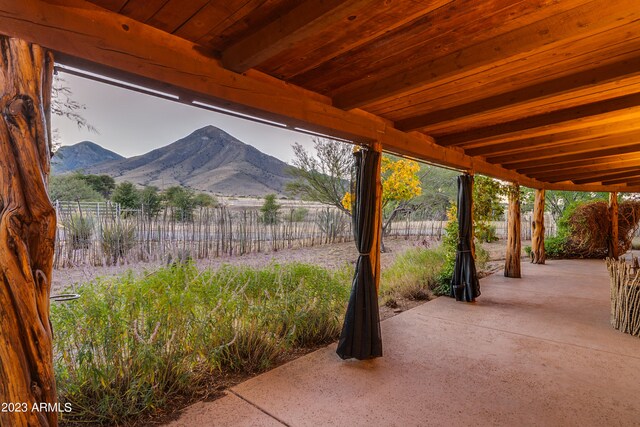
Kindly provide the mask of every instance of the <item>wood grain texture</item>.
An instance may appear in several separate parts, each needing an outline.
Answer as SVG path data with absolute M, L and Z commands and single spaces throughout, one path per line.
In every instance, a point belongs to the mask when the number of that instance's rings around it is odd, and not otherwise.
M 521 218 L 520 195 L 520 189 L 518 184 L 511 184 L 508 196 L 508 217 L 506 254 L 504 272 L 504 277 L 517 278 L 521 278 Z
M 544 244 L 545 234 L 544 216 L 545 202 L 545 189 L 536 189 L 535 192 L 534 207 L 531 226 L 532 228 L 531 251 L 531 262 L 535 264 L 545 264 L 546 256 Z
M 592 68 L 511 91 L 502 93 L 445 109 L 433 111 L 397 121 L 396 126 L 402 130 L 412 130 L 431 127 L 437 129 L 446 126 L 458 128 L 469 122 L 478 127 L 493 120 L 508 121 L 523 114 L 524 109 L 528 115 L 540 114 L 572 107 L 579 105 L 640 91 L 640 56 Z
M 260 64 L 268 59 L 278 55 L 285 50 L 317 34 L 325 29 L 343 21 L 347 22 L 348 18 L 358 11 L 365 7 L 373 7 L 372 0 L 360 0 L 345 2 L 341 0 L 328 0 L 322 1 L 306 0 L 280 17 L 269 22 L 263 27 L 256 30 L 247 36 L 237 41 L 223 52 L 222 61 L 225 67 L 235 72 L 243 72 Z M 309 49 L 305 45 L 303 49 Z
M 0 36 L 0 84 L 2 88 L 0 130 L 0 343 L 0 402 L 23 402 L 28 404 L 28 412 L 0 412 L 0 425 L 16 427 L 29 426 L 57 426 L 57 413 L 30 411 L 34 403 L 55 403 L 57 399 L 53 368 L 52 333 L 49 317 L 50 292 L 56 221 L 56 215 L 47 193 L 47 181 L 50 169 L 50 102 L 53 67 L 53 56 L 40 47 L 21 40 Z
M 631 145 L 637 145 L 640 141 L 640 130 L 631 131 L 613 135 L 609 134 L 604 136 L 593 138 L 586 137 L 580 140 L 575 140 L 570 142 L 553 145 L 552 150 L 545 146 L 541 147 L 534 145 L 528 149 L 524 149 L 516 153 L 505 154 L 494 156 L 488 155 L 486 158 L 488 162 L 503 164 L 507 163 L 512 164 L 519 162 L 528 162 L 532 160 L 548 158 L 573 154 L 588 153 L 603 149 L 610 149 L 616 147 L 625 147 Z
M 579 5 L 570 10 L 556 14 L 548 18 L 518 27 L 509 32 L 454 52 L 450 55 L 433 59 L 423 64 L 414 65 L 409 69 L 395 73 L 381 80 L 367 81 L 354 87 L 343 88 L 334 95 L 335 104 L 346 109 L 361 107 L 386 98 L 391 98 L 403 93 L 412 91 L 436 81 L 445 82 L 458 79 L 467 74 L 477 74 L 479 70 L 491 69 L 506 61 L 524 60 L 537 50 L 552 51 L 556 43 L 565 43 L 570 40 L 587 39 L 593 34 L 634 22 L 640 14 L 640 9 L 636 0 L 619 0 L 616 9 L 610 8 L 610 0 L 596 0 Z

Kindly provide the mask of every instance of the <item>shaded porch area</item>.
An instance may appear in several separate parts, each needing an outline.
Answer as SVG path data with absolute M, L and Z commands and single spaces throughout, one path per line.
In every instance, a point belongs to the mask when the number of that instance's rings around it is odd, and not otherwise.
M 544 265 L 522 264 L 523 278 L 515 281 L 497 273 L 481 280 L 483 296 L 475 304 L 461 304 L 450 298 L 442 297 L 382 322 L 385 357 L 362 362 L 338 360 L 334 344 L 236 386 L 222 399 L 193 405 L 171 426 L 220 425 L 516 425 L 635 425 L 640 424 L 640 401 L 637 396 L 640 379 L 640 340 L 613 329 L 609 322 L 609 282 L 604 260 L 553 260 Z

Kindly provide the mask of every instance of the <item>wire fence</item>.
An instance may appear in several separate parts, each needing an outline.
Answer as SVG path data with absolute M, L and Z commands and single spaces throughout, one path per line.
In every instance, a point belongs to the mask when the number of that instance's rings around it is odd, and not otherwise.
M 170 263 L 187 259 L 200 259 L 276 251 L 284 249 L 324 245 L 353 240 L 351 219 L 337 208 L 287 208 L 281 210 L 276 220 L 268 222 L 258 208 L 237 208 L 225 206 L 197 209 L 186 222 L 183 212 L 168 208 L 153 216 L 149 216 L 142 210 L 127 210 L 116 204 L 108 203 L 88 203 L 56 202 L 58 221 L 54 261 L 54 269 L 84 265 L 105 266 L 143 262 Z M 441 240 L 447 220 L 431 218 L 434 214 L 419 210 L 402 215 L 389 225 L 385 236 L 412 238 L 419 240 L 427 238 Z M 530 240 L 530 216 L 523 215 L 522 239 Z M 497 221 L 493 224 L 498 238 L 506 237 L 506 221 Z M 549 220 L 546 230 L 548 235 L 552 235 L 556 229 Z

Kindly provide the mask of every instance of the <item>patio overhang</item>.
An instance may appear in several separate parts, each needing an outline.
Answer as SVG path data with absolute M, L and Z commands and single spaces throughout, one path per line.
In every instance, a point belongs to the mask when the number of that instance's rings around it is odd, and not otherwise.
M 356 306 L 375 327 L 377 312 L 376 286 L 380 278 L 381 188 L 379 152 L 383 150 L 468 172 L 483 174 L 537 190 L 538 227 L 543 231 L 544 190 L 606 191 L 612 193 L 611 220 L 614 225 L 617 192 L 640 192 L 640 2 L 636 0 L 446 0 L 422 1 L 330 0 L 161 0 L 0 0 L 0 83 L 6 88 L 1 100 L 0 139 L 7 167 L 0 168 L 0 270 L 0 304 L 7 308 L 0 317 L 0 337 L 12 340 L 0 357 L 0 397 L 9 402 L 56 401 L 48 304 L 54 239 L 45 233 L 55 229 L 55 216 L 46 189 L 49 166 L 49 103 L 53 53 L 56 61 L 81 73 L 89 72 L 163 93 L 165 98 L 205 108 L 226 110 L 292 129 L 345 139 L 371 148 L 376 163 L 362 166 L 362 194 L 374 195 L 361 226 L 360 259 L 372 270 L 363 281 L 371 306 Z M 45 415 L 0 414 L 0 424 L 57 425 L 57 413 Z M 457 252 L 473 253 L 471 212 L 464 214 L 469 245 Z M 512 251 L 512 265 L 520 265 L 518 228 L 514 225 Z M 513 198 L 510 219 L 519 225 L 518 200 Z M 532 250 L 543 264 L 544 253 L 540 237 Z M 469 186 L 459 193 L 472 210 Z M 378 348 L 355 356 L 365 358 L 382 355 Z M 356 333 L 365 336 L 363 322 L 354 321 Z
M 368 144 L 379 141 L 384 150 L 470 172 L 483 174 L 538 189 L 640 192 L 640 22 L 640 6 L 635 0 L 547 2 L 482 1 L 473 7 L 456 9 L 456 1 L 382 3 L 370 0 L 315 2 L 208 2 L 201 0 L 157 2 L 113 0 L 0 1 L 0 32 L 53 49 L 57 62 L 175 95 L 179 102 L 207 104 L 275 121 L 293 129 L 298 128 Z

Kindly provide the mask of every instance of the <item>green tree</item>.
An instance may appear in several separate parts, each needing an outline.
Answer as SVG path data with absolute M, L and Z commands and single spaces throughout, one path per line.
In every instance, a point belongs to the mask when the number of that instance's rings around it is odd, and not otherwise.
M 158 188 L 154 186 L 145 186 L 140 192 L 140 204 L 147 218 L 153 218 L 159 213 L 162 208 L 162 198 Z
M 204 193 L 199 193 L 194 196 L 194 206 L 196 207 L 200 207 L 204 208 L 209 207 L 215 207 L 218 203 L 217 199 L 214 197 L 208 194 Z
M 121 208 L 126 209 L 139 209 L 140 205 L 140 192 L 133 183 L 126 181 L 117 185 L 113 192 L 111 200 L 115 203 L 120 204 Z
M 415 208 L 424 211 L 428 218 L 439 220 L 443 220 L 447 218 L 447 212 L 456 201 L 457 195 L 457 178 L 459 172 L 435 166 L 422 164 L 419 174 L 421 182 L 422 194 L 411 201 Z
M 76 175 L 62 175 L 58 176 L 51 176 L 49 183 L 49 195 L 52 201 L 58 200 L 63 201 L 79 201 L 96 202 L 104 200 L 103 196 L 92 188 L 86 181 Z
M 85 175 L 81 173 L 77 173 L 77 176 L 82 179 L 90 185 L 93 189 L 99 193 L 106 199 L 110 198 L 111 194 L 115 190 L 116 186 L 115 180 L 111 177 L 107 175 Z
M 604 193 L 569 191 L 546 191 L 545 202 L 545 210 L 549 211 L 556 222 L 560 220 L 560 219 L 568 208 L 584 202 L 600 199 L 607 199 L 609 193 Z
M 294 155 L 293 167 L 287 171 L 295 180 L 287 185 L 287 191 L 293 195 L 298 196 L 305 200 L 314 201 L 333 206 L 348 214 L 349 210 L 345 208 L 342 202 L 345 194 L 349 191 L 349 187 L 353 162 L 353 149 L 349 144 L 329 139 L 313 137 L 314 149 L 317 153 L 315 156 L 297 143 L 293 145 Z
M 495 227 L 491 226 L 491 221 L 495 221 L 500 219 L 504 213 L 504 209 L 503 200 L 507 193 L 508 187 L 504 184 L 492 178 L 478 175 L 474 176 L 473 197 L 474 234 L 477 240 L 490 242 L 496 239 L 495 232 Z
M 260 209 L 261 213 L 261 221 L 266 224 L 272 225 L 278 223 L 280 214 L 281 205 L 277 203 L 275 194 L 269 194 L 265 196 L 263 205 Z
M 163 194 L 163 197 L 166 202 L 167 206 L 173 208 L 175 218 L 182 221 L 191 221 L 193 217 L 193 212 L 195 208 L 195 193 L 193 190 L 180 186 L 173 186 L 166 189 Z

